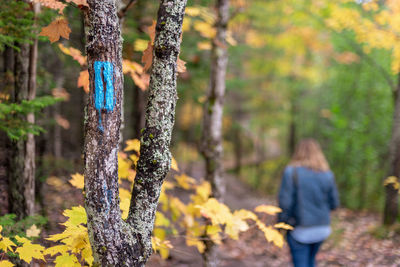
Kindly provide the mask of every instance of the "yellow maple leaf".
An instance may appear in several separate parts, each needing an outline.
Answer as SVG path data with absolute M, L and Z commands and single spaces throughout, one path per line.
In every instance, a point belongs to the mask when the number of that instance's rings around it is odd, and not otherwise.
M 72 180 L 71 178 L 69 181 L 69 183 L 75 187 L 79 189 L 83 189 L 84 187 L 84 176 L 78 173 L 71 175 Z
M 32 244 L 31 241 L 25 238 L 17 236 L 15 236 L 15 237 L 18 242 L 23 244 L 23 245 L 17 248 L 15 252 L 18 254 L 21 259 L 28 263 L 30 263 L 31 262 L 33 258 L 38 259 L 45 260 L 43 255 L 44 247 L 38 244 Z
M 126 142 L 126 146 L 124 150 L 125 151 L 134 151 L 139 152 L 140 150 L 140 141 L 137 139 L 130 139 L 132 140 L 127 140 Z
M 148 45 L 148 41 L 143 39 L 136 39 L 134 43 L 134 50 L 137 51 L 142 52 L 146 49 Z
M 178 164 L 175 158 L 173 157 L 172 156 L 171 163 L 171 168 L 176 171 L 180 171 L 179 170 Z
M 58 267 L 80 267 L 81 265 L 78 260 L 76 256 L 74 255 L 66 254 L 64 254 L 57 257 L 56 256 L 55 263 L 56 263 L 55 266 Z
M 26 230 L 26 236 L 29 237 L 38 237 L 41 231 L 42 230 L 38 229 L 36 225 L 34 223 L 31 227 Z
M 192 188 L 195 184 L 195 179 L 188 176 L 184 174 L 180 174 L 182 175 L 175 175 L 174 177 L 178 185 L 184 189 L 186 189 L 187 190 Z
M 121 178 L 128 178 L 130 174 L 129 172 L 131 168 L 132 165 L 132 161 L 127 158 L 125 153 L 119 152 L 118 153 L 118 177 Z
M 87 222 L 87 216 L 84 207 L 80 206 L 75 206 L 70 209 L 68 209 L 64 210 L 63 215 L 69 218 L 63 225 L 67 226 L 67 227 L 72 225 L 76 226 L 82 224 L 86 224 Z
M 255 208 L 256 213 L 257 212 L 261 212 L 266 213 L 270 215 L 274 215 L 283 211 L 279 208 L 271 205 L 260 205 Z
M 275 224 L 274 227 L 277 228 L 288 230 L 293 230 L 293 227 L 290 225 L 286 224 L 282 222 Z
M 89 74 L 88 70 L 84 70 L 80 72 L 79 77 L 77 83 L 77 87 L 83 87 L 84 91 L 87 93 L 89 93 Z
M 387 177 L 384 181 L 384 186 L 392 185 L 394 189 L 398 190 L 400 188 L 400 184 L 397 177 L 395 176 L 391 176 Z
M 1 261 L 0 262 L 0 267 L 10 267 L 14 266 L 14 264 L 7 260 L 3 260 Z
M 59 253 L 61 254 L 65 254 L 69 251 L 69 247 L 65 245 L 57 245 L 45 249 L 43 254 L 53 256 Z
M 58 18 L 45 27 L 43 27 L 39 35 L 42 36 L 47 36 L 49 39 L 51 43 L 58 41 L 61 37 L 66 38 L 64 39 L 69 39 L 69 35 L 71 31 L 71 30 L 68 25 L 68 21 L 66 19 L 62 18 Z
M 164 214 L 160 212 L 157 212 L 156 215 L 155 222 L 155 226 L 161 227 L 165 226 L 163 227 L 168 227 L 170 225 L 170 221 L 166 218 Z
M 201 12 L 200 8 L 198 7 L 186 7 L 185 12 L 186 15 L 191 16 L 199 16 Z
M 269 226 L 268 227 L 260 221 L 258 220 L 257 219 L 256 223 L 259 229 L 263 232 L 265 237 L 268 242 L 273 242 L 276 246 L 281 247 L 282 247 L 284 243 L 284 239 L 281 233 L 275 229 Z
M 14 242 L 13 242 L 7 237 L 3 237 L 0 241 L 0 250 L 4 251 L 5 252 L 9 251 L 13 251 L 12 249 L 13 245 L 14 247 L 16 246 Z
M 130 203 L 131 194 L 128 190 L 121 188 L 119 189 L 120 203 L 120 208 L 122 212 L 122 218 L 125 219 L 126 219 L 129 213 Z
M 219 201 L 214 198 L 209 198 L 207 202 L 201 205 L 197 205 L 197 208 L 199 208 L 201 212 L 202 216 L 211 219 L 213 225 L 217 225 L 220 224 L 222 225 L 227 223 L 228 222 L 232 221 L 233 217 L 233 216 L 229 208 L 224 204 L 219 202 Z
M 213 26 L 212 24 L 202 21 L 196 21 L 194 24 L 194 29 L 200 33 L 200 35 L 206 38 L 213 38 L 216 34 L 216 30 Z
M 204 242 L 200 240 L 192 238 L 187 238 L 186 241 L 186 245 L 189 246 L 195 246 L 201 254 L 204 252 L 205 248 Z

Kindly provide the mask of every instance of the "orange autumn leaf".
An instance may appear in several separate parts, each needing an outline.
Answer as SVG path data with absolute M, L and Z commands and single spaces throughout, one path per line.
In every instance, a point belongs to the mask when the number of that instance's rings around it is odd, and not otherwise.
M 186 72 L 186 65 L 185 67 L 186 62 L 182 60 L 179 58 L 178 57 L 177 64 L 177 69 L 178 73 L 182 73 Z
M 66 19 L 60 18 L 55 20 L 48 26 L 42 28 L 42 30 L 39 35 L 42 36 L 47 36 L 49 39 L 51 43 L 58 41 L 61 37 L 66 38 L 64 39 L 69 39 L 69 35 L 71 31 L 71 30 L 68 25 L 68 21 Z
M 52 95 L 57 98 L 61 98 L 65 101 L 69 101 L 70 97 L 70 94 L 63 88 L 54 88 L 52 91 Z
M 38 3 L 39 3 L 44 6 L 51 9 L 58 10 L 59 10 L 59 13 L 62 14 L 63 10 L 66 6 L 67 5 L 56 0 L 33 0 L 33 2 Z
M 81 53 L 79 50 L 72 47 L 66 48 L 62 43 L 58 44 L 58 45 L 61 51 L 65 54 L 71 56 L 74 60 L 78 61 L 78 62 L 81 66 L 86 65 L 86 58 L 84 55 L 83 57 Z
M 143 64 L 144 62 L 144 71 L 145 71 L 149 70 L 152 64 L 153 56 L 153 46 L 149 40 L 148 45 L 148 46 L 144 52 L 143 50 L 143 55 L 141 61 Z
M 81 71 L 77 82 L 77 86 L 79 87 L 83 87 L 84 91 L 87 93 L 89 93 L 89 75 L 88 70 L 83 70 L 85 71 Z
M 55 117 L 55 119 L 58 125 L 65 129 L 66 130 L 70 128 L 70 124 L 68 120 L 57 114 Z
M 65 0 L 68 2 L 72 2 L 79 6 L 86 6 L 88 7 L 87 1 L 85 0 Z
M 153 20 L 153 21 L 152 25 L 147 28 L 149 36 L 151 40 L 151 44 L 155 44 L 154 43 L 156 32 L 156 21 Z

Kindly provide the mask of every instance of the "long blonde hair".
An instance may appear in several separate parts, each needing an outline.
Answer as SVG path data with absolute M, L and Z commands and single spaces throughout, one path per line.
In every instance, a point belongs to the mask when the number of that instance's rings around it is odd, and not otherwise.
M 300 141 L 296 148 L 291 160 L 289 164 L 291 166 L 298 166 L 307 167 L 316 171 L 329 171 L 330 169 L 329 165 L 320 147 L 320 146 L 316 140 L 309 138 L 311 139 L 304 139 Z

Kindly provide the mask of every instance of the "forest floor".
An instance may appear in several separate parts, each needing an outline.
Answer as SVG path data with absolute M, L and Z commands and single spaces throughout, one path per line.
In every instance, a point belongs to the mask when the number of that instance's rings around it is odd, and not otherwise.
M 333 213 L 332 221 L 333 233 L 323 245 L 317 257 L 318 266 L 374 267 L 379 266 L 400 266 L 400 235 L 394 231 L 385 233 L 389 238 L 385 239 L 377 237 L 379 232 L 380 218 L 378 214 L 362 212 L 356 212 L 345 209 L 339 209 Z M 220 267 L 269 267 L 292 266 L 288 247 L 286 243 L 283 248 L 279 248 L 266 241 L 263 233 L 256 228 L 252 228 L 248 231 L 241 234 L 239 240 L 226 239 L 219 249 Z M 231 176 L 226 176 L 227 186 L 225 202 L 233 210 L 242 208 L 252 210 L 257 206 L 263 204 L 276 205 L 276 201 L 273 197 L 269 197 L 256 192 L 247 185 Z M 183 266 L 193 267 L 202 266 L 201 256 L 195 248 L 189 248 L 185 246 L 183 238 L 178 238 L 171 241 L 174 247 L 171 251 L 171 257 L 166 261 L 161 260 L 159 256 L 153 255 L 148 265 L 152 267 Z M 269 215 L 266 219 L 267 224 L 274 224 L 275 217 Z
M 332 221 L 333 233 L 323 245 L 317 257 L 318 266 L 358 266 L 362 267 L 377 266 L 400 266 L 400 236 L 399 231 L 385 231 L 380 227 L 380 216 L 374 213 L 356 212 L 345 209 L 339 209 L 333 213 Z M 285 243 L 284 248 L 279 248 L 266 241 L 263 233 L 253 226 L 249 231 L 241 234 L 239 240 L 225 239 L 219 249 L 220 267 L 259 267 L 269 266 L 273 267 L 290 266 L 290 256 L 288 247 Z M 72 189 L 66 180 L 62 183 L 58 180 L 50 180 L 45 188 L 46 192 L 45 206 L 48 218 L 51 223 L 46 234 L 63 231 L 63 227 L 58 224 L 66 220 L 62 215 L 62 210 L 78 204 L 83 204 L 83 198 L 80 190 Z M 231 176 L 226 176 L 227 186 L 225 201 L 228 206 L 234 210 L 242 208 L 252 210 L 257 206 L 263 204 L 277 205 L 274 197 L 266 196 L 254 191 L 247 185 Z M 153 253 L 147 266 L 152 267 L 193 267 L 202 266 L 202 259 L 196 248 L 186 246 L 183 236 L 170 239 L 174 247 L 170 252 L 170 259 L 162 260 L 159 255 Z M 274 216 L 268 216 L 265 221 L 267 225 L 276 222 Z M 387 238 L 377 238 L 383 235 Z M 62 197 L 59 191 L 63 192 Z

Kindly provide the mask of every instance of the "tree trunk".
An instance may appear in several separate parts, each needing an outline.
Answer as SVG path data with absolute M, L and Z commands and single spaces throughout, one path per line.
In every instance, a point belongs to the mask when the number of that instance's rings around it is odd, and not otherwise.
M 11 142 L 11 157 L 9 181 L 11 212 L 16 214 L 18 219 L 22 219 L 26 216 L 33 214 L 34 200 L 34 192 L 31 187 L 32 186 L 31 175 L 32 171 L 30 165 L 25 169 L 26 142 L 21 139 L 20 140 Z M 15 53 L 15 67 L 14 73 L 15 81 L 14 102 L 18 103 L 28 98 L 29 78 L 29 57 L 30 48 L 29 44 L 19 44 L 18 46 L 20 50 L 19 52 L 14 51 Z
M 9 185 L 9 161 L 10 145 L 10 140 L 7 135 L 6 132 L 0 131 L 0 208 L 0 216 L 10 213 Z M 13 83 L 14 75 L 14 50 L 10 47 L 6 47 L 3 53 L 3 62 L 4 66 L 1 85 L 1 93 L 12 96 L 11 95 L 14 91 L 14 81 Z
M 227 44 L 226 40 L 227 30 L 227 26 L 229 18 L 229 0 L 216 0 L 217 19 L 216 24 L 216 35 L 213 40 L 211 54 L 211 61 L 210 86 L 207 95 L 207 99 L 204 108 L 204 116 L 201 151 L 205 159 L 206 167 L 206 179 L 210 182 L 212 189 L 212 196 L 220 200 L 222 200 L 225 191 L 225 187 L 223 177 L 222 155 L 223 151 L 222 140 L 222 129 L 223 107 L 224 97 L 226 84 L 225 83 L 227 65 L 228 61 Z M 216 248 L 213 242 L 207 240 L 205 251 L 203 255 L 205 266 L 217 266 L 218 264 Z
M 394 111 L 393 115 L 392 136 L 389 145 L 389 169 L 387 177 L 395 176 L 399 182 L 400 172 L 400 74 L 398 79 L 399 79 L 397 87 L 394 93 Z M 398 189 L 395 188 L 393 184 L 390 184 L 385 187 L 385 199 L 384 214 L 383 221 L 385 225 L 392 225 L 396 221 L 398 214 Z
M 36 169 L 35 160 L 36 153 L 35 148 L 35 138 L 32 133 L 28 133 L 27 138 L 25 145 L 25 150 L 24 173 L 26 184 L 26 195 L 25 195 L 27 203 L 27 215 L 33 215 L 35 207 L 35 173 Z M 36 95 L 36 81 L 37 69 L 38 47 L 38 40 L 36 36 L 32 41 L 33 41 L 29 48 L 30 55 L 29 56 L 29 73 L 28 92 L 27 99 L 31 100 L 35 99 Z M 33 9 L 35 20 L 40 8 L 40 4 L 36 3 L 33 3 Z M 35 117 L 34 113 L 29 113 L 27 116 L 27 121 L 32 124 L 35 123 Z
M 181 30 L 186 0 L 162 0 L 158 14 L 149 92 L 149 99 L 146 111 L 146 125 L 141 138 L 141 154 L 138 164 L 129 216 L 126 222 L 122 220 L 119 205 L 118 174 L 118 164 L 117 157 L 121 116 L 123 81 L 121 52 L 122 48 L 121 38 L 115 0 L 100 1 L 88 0 L 89 8 L 85 19 L 88 31 L 86 48 L 87 52 L 90 82 L 90 89 L 85 126 L 85 206 L 88 218 L 88 230 L 94 258 L 94 265 L 109 266 L 144 266 L 152 252 L 151 238 L 157 205 L 162 183 L 170 167 L 170 158 L 169 145 L 173 126 L 176 101 L 176 80 L 177 68 L 176 63 L 179 52 Z

